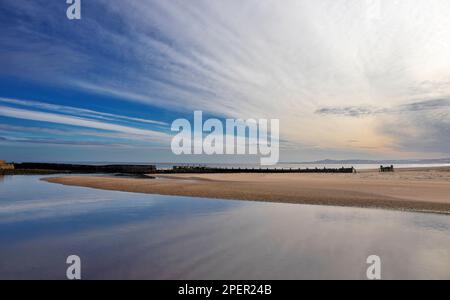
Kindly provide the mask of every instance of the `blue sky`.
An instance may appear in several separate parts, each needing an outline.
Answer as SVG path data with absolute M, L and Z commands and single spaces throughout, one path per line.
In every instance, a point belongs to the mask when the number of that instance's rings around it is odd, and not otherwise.
M 95 161 L 174 162 L 188 161 L 241 162 L 254 159 L 246 157 L 176 157 L 170 151 L 170 122 L 181 117 L 191 119 L 195 110 L 202 110 L 207 117 L 230 118 L 280 118 L 281 161 L 301 161 L 328 158 L 420 158 L 449 156 L 450 113 L 450 4 L 446 0 L 424 1 L 331 0 L 311 1 L 226 1 L 82 0 L 82 20 L 70 21 L 66 18 L 67 5 L 64 0 L 3 0 L 0 7 L 0 158 L 12 161 Z

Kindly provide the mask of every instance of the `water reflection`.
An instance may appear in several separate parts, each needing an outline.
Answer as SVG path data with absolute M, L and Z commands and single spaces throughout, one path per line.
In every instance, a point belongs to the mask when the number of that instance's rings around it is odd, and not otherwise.
M 82 257 L 83 278 L 88 279 L 303 279 L 342 279 L 365 278 L 367 255 L 378 254 L 382 260 L 382 275 L 384 279 L 450 278 L 450 220 L 449 216 L 364 209 L 214 200 L 134 194 L 61 186 L 38 181 L 36 177 L 18 177 L 3 182 L 0 195 L 0 278 L 65 278 L 65 258 L 72 253 Z

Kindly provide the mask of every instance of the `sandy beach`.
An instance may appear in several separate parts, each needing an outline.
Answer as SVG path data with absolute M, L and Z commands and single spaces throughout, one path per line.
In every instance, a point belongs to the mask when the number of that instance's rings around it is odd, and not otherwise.
M 100 189 L 142 193 L 228 199 L 260 201 L 307 204 L 381 208 L 443 213 L 450 213 L 450 167 L 398 169 L 393 173 L 380 173 L 376 170 L 370 170 L 360 171 L 356 174 L 184 174 L 162 175 L 155 179 L 146 179 L 88 176 L 69 176 L 43 179 L 48 182 L 74 186 L 80 186 Z

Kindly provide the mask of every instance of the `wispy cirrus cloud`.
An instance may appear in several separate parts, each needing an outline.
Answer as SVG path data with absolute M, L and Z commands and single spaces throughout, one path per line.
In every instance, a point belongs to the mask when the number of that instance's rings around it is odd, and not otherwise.
M 316 114 L 323 115 L 330 115 L 345 116 L 356 117 L 367 116 L 385 112 L 385 109 L 380 109 L 375 107 L 369 106 L 345 106 L 343 107 L 328 107 L 319 109 L 315 111 Z
M 341 153 L 352 151 L 354 146 L 344 141 L 356 140 L 367 149 L 377 149 L 382 155 L 386 150 L 398 151 L 390 134 L 379 130 L 378 125 L 389 115 L 404 112 L 439 110 L 425 106 L 433 103 L 412 105 L 412 99 L 446 99 L 450 93 L 449 77 L 450 61 L 450 2 L 446 0 L 388 1 L 379 1 L 379 17 L 371 15 L 366 1 L 357 0 L 283 1 L 209 1 L 147 0 L 114 1 L 102 0 L 83 3 L 83 20 L 77 23 L 69 23 L 64 18 L 65 4 L 46 1 L 5 0 L 2 8 L 17 17 L 7 20 L 0 30 L 5 47 L 0 48 L 1 74 L 78 89 L 97 95 L 106 95 L 124 102 L 133 102 L 189 114 L 199 109 L 214 115 L 245 118 L 281 118 L 281 138 L 292 144 L 313 148 L 315 153 L 322 149 L 335 149 Z M 108 122 L 117 117 L 78 111 L 79 116 Z M 435 123 L 445 127 L 445 115 L 436 114 L 432 117 Z M 400 128 L 407 120 L 398 118 L 393 122 Z
M 52 138 L 28 138 L 6 137 L 0 137 L 0 141 L 1 140 L 5 142 L 16 143 L 46 144 L 57 145 L 62 145 L 85 146 L 125 146 L 125 144 L 106 142 L 95 140 L 83 140 L 79 141 L 73 140 L 68 140 Z
M 449 109 L 450 107 L 450 99 L 434 99 L 432 100 L 420 101 L 401 105 L 398 107 L 398 111 L 405 111 L 409 112 L 420 111 L 430 110 L 445 109 Z
M 63 144 L 69 144 L 72 140 L 74 144 L 79 142 L 80 138 L 90 140 L 88 141 L 99 140 L 106 145 L 125 145 L 125 142 L 128 146 L 151 145 L 163 145 L 165 144 L 162 139 L 135 134 L 107 131 L 92 129 L 85 129 L 77 127 L 73 127 L 69 126 L 62 129 L 44 127 L 26 126 L 20 126 L 0 124 L 0 135 L 9 136 L 8 140 L 12 142 L 14 141 L 18 141 L 18 136 L 29 141 L 34 140 L 38 141 L 46 139 L 55 141 L 56 145 L 60 139 Z
M 125 117 L 88 110 L 80 109 L 58 105 L 53 105 L 44 103 L 2 98 L 0 102 L 4 102 L 12 104 L 18 104 L 36 108 L 60 111 L 60 113 L 39 111 L 37 110 L 26 109 L 0 105 L 0 116 L 11 118 L 66 125 L 84 128 L 96 129 L 103 131 L 115 132 L 137 136 L 139 136 L 143 139 L 151 139 L 162 142 L 167 141 L 170 136 L 164 132 L 123 125 L 97 120 L 106 116 L 108 120 L 115 120 L 122 119 L 136 121 L 143 123 L 148 123 L 144 119 Z M 63 113 L 77 114 L 79 115 L 68 115 Z M 88 116 L 93 118 L 86 118 Z
M 22 100 L 18 99 L 4 98 L 0 97 L 0 102 L 28 107 L 36 108 L 36 109 L 52 111 L 60 113 L 79 116 L 105 120 L 112 121 L 130 121 L 164 126 L 168 126 L 169 124 L 165 122 L 158 121 L 126 116 L 96 111 L 88 109 L 85 109 L 62 105 L 58 105 L 52 104 L 36 101 Z
M 389 108 L 376 107 L 372 106 L 354 106 L 332 107 L 328 107 L 319 109 L 315 111 L 316 114 L 323 115 L 332 115 L 343 116 L 358 117 L 371 116 L 379 114 L 406 113 L 411 112 L 415 112 L 435 110 L 446 110 L 450 109 L 450 99 L 434 99 L 428 100 L 420 101 L 404 104 Z

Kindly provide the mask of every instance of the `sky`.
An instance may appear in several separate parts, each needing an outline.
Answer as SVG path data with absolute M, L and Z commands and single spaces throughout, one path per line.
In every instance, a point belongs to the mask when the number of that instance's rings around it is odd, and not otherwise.
M 171 123 L 178 118 L 192 119 L 194 110 L 202 110 L 205 117 L 255 119 L 280 119 L 280 161 L 289 162 L 323 159 L 393 159 L 450 157 L 450 0 L 229 0 L 225 1 L 193 0 L 81 0 L 81 20 L 68 20 L 66 0 L 0 0 L 0 159 L 12 161 L 197 162 L 248 162 L 255 158 L 244 156 L 175 156 L 170 151 Z

